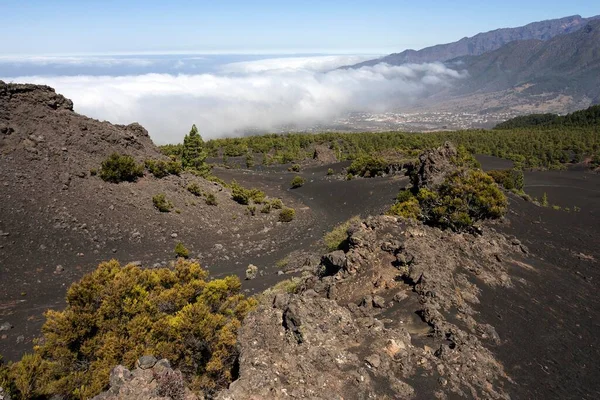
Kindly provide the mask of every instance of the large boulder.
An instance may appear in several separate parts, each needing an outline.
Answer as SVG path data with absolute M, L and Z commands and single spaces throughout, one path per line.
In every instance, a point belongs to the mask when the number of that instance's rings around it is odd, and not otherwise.
M 416 190 L 423 188 L 433 189 L 442 183 L 448 175 L 456 171 L 457 167 L 454 160 L 458 154 L 454 145 L 448 141 L 444 145 L 436 149 L 426 151 L 420 155 L 418 161 L 409 167 L 407 174 L 410 176 L 413 187 Z

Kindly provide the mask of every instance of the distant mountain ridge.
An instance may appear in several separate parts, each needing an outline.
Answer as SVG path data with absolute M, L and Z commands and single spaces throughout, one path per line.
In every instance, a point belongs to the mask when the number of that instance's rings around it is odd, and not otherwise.
M 406 50 L 400 53 L 396 53 L 376 59 L 367 61 L 350 66 L 348 68 L 359 68 L 365 66 L 371 66 L 381 63 L 386 63 L 392 65 L 398 65 L 410 63 L 444 62 L 461 56 L 477 56 L 500 48 L 510 42 L 528 40 L 536 40 L 547 41 L 557 36 L 571 33 L 579 30 L 591 21 L 600 19 L 600 15 L 586 18 L 576 15 L 562 18 L 531 23 L 524 26 L 513 28 L 504 28 L 478 34 L 472 37 L 466 37 L 452 43 L 436 45 L 419 50 Z
M 518 89 L 522 95 L 534 95 L 544 93 L 561 93 L 573 96 L 586 96 L 594 102 L 600 101 L 600 20 L 588 21 L 584 28 L 565 35 L 559 35 L 546 41 L 538 40 L 528 40 L 512 42 L 494 51 L 477 56 L 469 56 L 457 58 L 446 63 L 449 67 L 468 70 L 469 77 L 456 88 L 458 94 L 480 92 L 490 92 L 509 89 Z

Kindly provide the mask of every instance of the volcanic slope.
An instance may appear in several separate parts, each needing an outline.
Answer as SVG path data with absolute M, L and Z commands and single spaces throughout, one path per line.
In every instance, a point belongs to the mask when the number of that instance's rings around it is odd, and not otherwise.
M 7 360 L 15 359 L 31 348 L 33 339 L 39 335 L 45 309 L 63 307 L 65 294 L 70 284 L 105 260 L 116 258 L 123 263 L 138 262 L 150 266 L 165 265 L 174 258 L 174 246 L 181 241 L 190 251 L 190 256 L 199 259 L 214 275 L 235 274 L 242 276 L 248 264 L 261 257 L 265 264 L 273 265 L 290 251 L 311 245 L 333 224 L 350 217 L 361 206 L 344 208 L 331 219 L 324 217 L 325 211 L 314 212 L 313 208 L 326 207 L 299 192 L 288 191 L 287 178 L 262 177 L 259 173 L 249 174 L 246 183 L 244 174 L 232 174 L 243 184 L 265 188 L 268 195 L 282 198 L 285 205 L 296 209 L 296 218 L 287 224 L 278 221 L 278 212 L 249 214 L 248 206 L 233 202 L 229 189 L 186 172 L 159 179 L 148 173 L 135 182 L 108 183 L 91 173 L 112 153 L 129 154 L 141 163 L 148 159 L 166 159 L 152 142 L 146 130 L 138 124 L 122 126 L 87 118 L 73 111 L 73 103 L 46 86 L 0 83 L 0 324 L 7 323 L 14 328 L 0 334 L 0 352 Z M 173 205 L 172 212 L 159 212 L 153 205 L 152 197 L 162 192 Z M 218 205 L 207 205 L 204 198 L 195 196 L 186 189 L 190 183 L 196 183 L 202 192 L 214 194 Z M 389 193 L 378 201 L 390 205 L 397 188 L 396 184 L 390 182 L 378 193 Z M 326 182 L 321 182 L 323 188 L 330 187 Z

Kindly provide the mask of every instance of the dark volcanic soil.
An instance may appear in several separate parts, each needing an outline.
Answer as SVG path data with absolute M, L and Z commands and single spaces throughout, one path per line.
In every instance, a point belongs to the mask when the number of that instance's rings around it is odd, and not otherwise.
M 578 205 L 580 212 L 569 212 L 540 207 L 512 196 L 507 223 L 498 225 L 499 231 L 516 236 L 527 246 L 533 255 L 531 264 L 509 271 L 516 288 L 509 290 L 484 288 L 478 309 L 486 321 L 495 327 L 503 342 L 493 350 L 504 364 L 507 372 L 516 383 L 511 390 L 514 399 L 600 399 L 600 346 L 597 339 L 600 335 L 600 240 L 600 175 L 581 171 L 544 171 L 526 173 L 526 193 L 539 198 L 546 191 L 550 203 L 572 208 Z

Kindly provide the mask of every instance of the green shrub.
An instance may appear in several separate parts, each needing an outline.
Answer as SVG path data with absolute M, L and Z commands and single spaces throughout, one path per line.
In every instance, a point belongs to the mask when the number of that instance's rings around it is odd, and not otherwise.
M 165 177 L 169 175 L 179 175 L 182 171 L 182 166 L 180 162 L 172 160 L 168 161 L 147 159 L 145 162 L 145 166 L 151 174 L 160 179 Z
M 96 170 L 98 169 L 93 168 L 91 169 L 90 170 L 90 175 L 92 176 L 96 176 L 98 171 Z
M 216 197 L 213 193 L 210 193 L 206 194 L 206 199 L 205 201 L 207 205 L 213 206 L 217 206 L 218 204 Z
M 143 355 L 152 354 L 160 358 L 167 358 L 176 369 L 180 370 L 194 391 L 209 394 L 227 386 L 234 378 L 233 371 L 236 358 L 236 335 L 242 319 L 256 304 L 256 300 L 244 298 L 239 278 L 234 276 L 208 281 L 208 273 L 196 263 L 179 259 L 173 268 L 146 269 L 131 265 L 123 267 L 115 260 L 100 264 L 98 268 L 70 287 L 67 293 L 67 305 L 64 311 L 48 310 L 42 332 L 43 338 L 35 348 L 33 355 L 27 355 L 11 366 L 8 375 L 16 399 L 48 398 L 54 395 L 66 399 L 81 399 L 94 397 L 108 386 L 111 368 L 120 364 L 133 369 L 136 360 Z
M 261 213 L 268 214 L 272 211 L 271 210 L 272 207 L 270 203 L 265 203 L 267 204 L 264 204 L 260 211 Z
M 396 198 L 396 202 L 399 203 L 406 201 L 407 201 L 415 196 L 413 194 L 410 190 L 402 189 L 398 194 Z
M 549 203 L 547 194 L 548 193 L 544 192 L 541 201 L 541 206 L 545 207 L 549 207 Z
M 384 174 L 388 167 L 388 162 L 382 158 L 369 155 L 367 156 L 362 156 L 354 160 L 347 170 L 348 173 L 353 175 L 365 177 L 371 177 L 378 176 Z
M 299 172 L 300 170 L 300 166 L 299 164 L 295 164 L 288 168 L 289 171 L 295 172 Z
M 245 205 L 249 205 L 251 201 L 256 204 L 260 204 L 264 202 L 266 198 L 266 194 L 258 189 L 247 189 L 238 184 L 234 179 L 230 185 L 232 192 L 232 199 L 240 204 Z
M 254 158 L 252 154 L 248 153 L 245 158 L 246 166 L 248 169 L 254 167 L 255 163 Z
M 323 241 L 328 251 L 332 251 L 344 248 L 347 241 L 348 235 L 347 231 L 352 224 L 360 222 L 360 218 L 358 216 L 354 216 L 348 220 L 335 226 L 332 230 L 324 235 Z
M 252 216 L 255 216 L 256 214 L 256 206 L 252 205 L 248 205 L 250 206 L 247 206 L 247 213 Z
M 186 260 L 189 256 L 189 252 L 188 249 L 184 246 L 182 242 L 178 242 L 176 245 L 174 250 L 177 257 L 186 258 Z
M 298 188 L 304 185 L 305 183 L 305 179 L 300 176 L 296 176 L 292 179 L 291 184 L 291 188 Z
M 137 164 L 132 156 L 126 155 L 121 155 L 117 153 L 113 153 L 109 158 L 102 162 L 100 170 L 100 176 L 103 180 L 114 183 L 119 183 L 124 181 L 135 182 L 139 177 L 143 176 L 143 167 L 141 164 Z
M 524 175 L 521 169 L 512 168 L 514 169 L 498 170 L 494 170 L 487 172 L 494 180 L 497 184 L 502 185 L 505 189 L 510 190 L 514 189 L 518 191 L 522 191 L 524 186 Z
M 419 219 L 421 215 L 421 210 L 418 199 L 414 196 L 410 198 L 394 204 L 387 213 L 389 215 L 393 215 L 402 217 L 407 218 L 415 219 Z
M 460 170 L 447 178 L 440 186 L 437 193 L 421 189 L 417 196 L 421 207 L 425 222 L 436 226 L 447 227 L 457 231 L 464 230 L 472 225 L 475 221 L 500 217 L 505 213 L 507 205 L 507 198 L 499 189 L 491 177 L 482 171 L 478 170 Z
M 272 199 L 270 203 L 272 208 L 274 209 L 278 209 L 278 210 L 283 208 L 283 203 L 281 199 L 277 198 L 276 199 Z
M 476 221 L 501 217 L 506 212 L 507 204 L 507 198 L 498 187 L 490 176 L 480 170 L 461 169 L 450 176 L 434 191 L 422 187 L 414 197 L 410 191 L 404 191 L 398 194 L 398 202 L 391 207 L 387 214 L 409 218 L 422 219 L 425 223 L 442 228 L 449 228 L 456 231 L 468 230 Z
M 328 176 L 330 176 L 334 174 L 334 170 L 332 168 L 328 168 L 327 173 Z
M 187 190 L 194 195 L 198 197 L 202 195 L 202 191 L 200 187 L 197 183 L 192 183 L 187 186 Z
M 279 221 L 282 222 L 291 222 L 295 217 L 295 210 L 292 208 L 282 208 L 280 212 L 279 217 Z
M 289 259 L 288 257 L 284 257 L 284 258 L 277 261 L 276 263 L 276 267 L 280 269 L 286 268 L 289 263 Z
M 351 180 L 355 177 L 354 176 L 352 173 L 348 173 L 346 176 L 346 180 L 350 181 Z
M 155 207 L 161 212 L 170 212 L 173 207 L 172 203 L 166 199 L 166 198 L 165 194 L 158 194 L 154 196 L 153 196 L 152 200 Z

